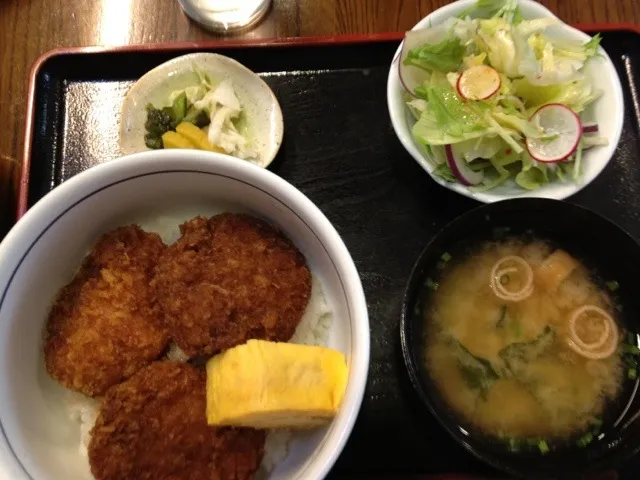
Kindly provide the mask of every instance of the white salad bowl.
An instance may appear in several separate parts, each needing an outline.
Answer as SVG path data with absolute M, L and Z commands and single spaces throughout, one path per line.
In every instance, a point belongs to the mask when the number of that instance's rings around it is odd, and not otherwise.
M 293 434 L 288 454 L 269 474 L 269 479 L 320 479 L 326 475 L 339 455 L 352 429 L 362 401 L 369 364 L 369 323 L 364 293 L 354 262 L 336 230 L 316 206 L 296 188 L 269 171 L 224 155 L 202 151 L 166 150 L 134 154 L 92 168 L 74 177 L 49 193 L 28 211 L 0 244 L 0 478 L 19 480 L 86 480 L 91 477 L 87 458 L 80 453 L 80 426 L 68 416 L 68 392 L 47 375 L 43 359 L 43 329 L 52 300 L 60 288 L 69 282 L 98 236 L 116 226 L 137 223 L 147 230 L 156 231 L 168 242 L 178 236 L 177 224 L 198 215 L 211 215 L 225 211 L 241 211 L 260 216 L 280 228 L 296 245 L 305 256 L 312 272 L 322 284 L 326 301 L 333 314 L 333 320 L 328 330 L 327 345 L 345 353 L 349 369 L 348 384 L 339 412 L 327 427 Z
M 234 90 L 243 108 L 244 124 L 241 131 L 256 152 L 259 157 L 251 162 L 266 168 L 276 156 L 282 143 L 284 126 L 282 112 L 276 96 L 267 84 L 256 74 L 235 60 L 219 54 L 211 53 L 193 53 L 175 58 L 160 65 L 146 73 L 130 88 L 125 97 L 121 113 L 119 139 L 121 154 L 130 154 L 149 150 L 144 141 L 145 123 L 147 118 L 146 105 L 150 103 L 157 108 L 170 105 L 168 101 L 171 92 L 199 85 L 199 80 L 195 72 L 194 67 L 208 74 L 213 82 L 220 82 L 226 79 L 231 79 Z
M 434 168 L 425 158 L 426 154 L 414 139 L 411 131 L 415 120 L 407 108 L 404 97 L 406 91 L 401 83 L 398 66 L 402 43 L 392 61 L 387 84 L 387 101 L 392 124 L 397 136 L 405 148 L 424 170 L 439 184 L 449 189 L 479 201 L 487 203 L 518 197 L 539 197 L 555 199 L 564 199 L 576 193 L 593 181 L 603 170 L 612 158 L 618 144 L 622 130 L 624 115 L 624 101 L 619 77 L 611 60 L 605 51 L 600 47 L 598 52 L 600 56 L 589 59 L 583 70 L 592 80 L 594 87 L 602 92 L 601 96 L 587 108 L 586 115 L 598 124 L 600 135 L 608 138 L 608 145 L 595 147 L 585 151 L 583 155 L 581 177 L 575 182 L 569 180 L 565 183 L 555 180 L 533 191 L 523 190 L 512 179 L 489 191 L 475 192 L 462 184 L 446 182 L 432 173 Z M 458 0 L 433 12 L 414 26 L 413 30 L 441 24 L 474 5 L 476 0 Z M 519 7 L 524 19 L 556 17 L 549 10 L 533 0 L 519 0 Z M 592 38 L 582 32 L 564 23 L 548 29 L 548 33 L 556 38 L 585 42 Z

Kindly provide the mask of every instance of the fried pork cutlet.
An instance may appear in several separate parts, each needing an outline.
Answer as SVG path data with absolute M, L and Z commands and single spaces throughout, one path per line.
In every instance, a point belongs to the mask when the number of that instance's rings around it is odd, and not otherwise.
M 187 363 L 160 361 L 145 367 L 125 382 L 109 389 L 101 406 L 88 449 L 91 470 L 96 480 L 205 480 L 240 480 L 252 478 L 260 463 L 264 452 L 265 431 L 249 429 L 217 428 L 207 425 L 205 374 Z
M 50 313 L 46 327 L 44 351 L 47 370 L 51 376 L 65 386 L 91 396 L 103 395 L 108 388 L 124 380 L 158 357 L 166 347 L 168 338 L 149 286 L 153 268 L 165 246 L 157 234 L 144 232 L 139 226 L 132 225 L 115 229 L 100 238 L 71 282 L 61 290 Z
M 247 215 L 226 213 L 208 219 L 197 217 L 180 226 L 182 237 L 165 250 L 158 263 L 153 283 L 169 334 L 188 356 L 210 355 L 253 339 L 287 341 L 292 337 L 310 298 L 311 275 L 303 256 L 283 234 L 263 221 Z

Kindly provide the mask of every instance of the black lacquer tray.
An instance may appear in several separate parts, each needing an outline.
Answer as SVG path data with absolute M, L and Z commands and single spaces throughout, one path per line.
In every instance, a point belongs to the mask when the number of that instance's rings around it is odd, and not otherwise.
M 420 408 L 408 381 L 401 356 L 398 327 L 404 290 L 411 268 L 426 243 L 449 221 L 478 203 L 438 186 L 404 150 L 391 128 L 386 102 L 386 82 L 391 59 L 403 35 L 387 34 L 362 37 L 337 37 L 283 40 L 263 44 L 239 42 L 132 46 L 118 49 L 71 49 L 49 52 L 36 63 L 32 72 L 18 217 L 48 191 L 88 167 L 117 157 L 118 118 L 124 95 L 131 84 L 148 70 L 176 56 L 197 51 L 217 52 L 232 57 L 263 76 L 278 97 L 284 114 L 285 131 L 282 149 L 270 169 L 300 189 L 322 210 L 339 231 L 356 262 L 366 291 L 371 325 L 371 370 L 361 412 L 351 437 L 331 476 L 338 478 L 397 478 L 401 475 L 426 475 L 473 474 L 496 479 L 502 475 L 480 463 L 447 435 L 434 418 Z M 629 26 L 594 25 L 580 27 L 591 34 L 601 30 L 603 42 L 622 79 L 626 105 L 624 128 L 616 156 L 598 179 L 569 200 L 588 207 L 611 219 L 640 240 L 640 31 Z M 619 468 L 621 478 L 637 479 L 640 468 L 640 457 Z

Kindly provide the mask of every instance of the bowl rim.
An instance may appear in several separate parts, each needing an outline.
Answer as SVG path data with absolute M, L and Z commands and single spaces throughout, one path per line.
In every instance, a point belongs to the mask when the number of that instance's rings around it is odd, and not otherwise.
M 402 86 L 398 74 L 397 64 L 404 42 L 403 40 L 394 54 L 387 79 L 387 105 L 394 132 L 405 149 L 436 183 L 450 190 L 483 203 L 491 203 L 508 199 L 523 198 L 545 198 L 563 200 L 576 194 L 598 178 L 611 161 L 619 143 L 624 123 L 625 107 L 623 91 L 619 75 L 608 53 L 601 46 L 598 53 L 604 58 L 607 71 L 612 79 L 611 90 L 617 107 L 613 132 L 605 151 L 599 155 L 609 158 L 601 164 L 590 179 L 582 177 L 580 182 L 563 184 L 556 182 L 546 185 L 552 189 L 541 192 L 537 190 L 530 191 L 524 190 L 516 195 L 498 194 L 491 190 L 486 192 L 474 192 L 457 182 L 449 183 L 432 174 L 432 168 L 416 144 L 407 125 L 405 105 L 394 100 Z M 476 0 L 457 0 L 430 13 L 410 29 L 415 30 L 427 26 L 434 16 L 439 17 L 443 16 L 450 17 L 473 5 Z M 533 0 L 518 0 L 518 3 L 539 13 L 538 18 L 554 18 L 559 20 L 562 28 L 572 35 L 580 37 L 584 42 L 592 38 L 585 33 L 565 23 L 547 8 Z M 556 189 L 563 189 L 559 193 Z
M 495 214 L 494 209 L 506 208 L 506 212 L 519 209 L 523 210 L 528 208 L 532 210 L 554 208 L 561 204 L 566 208 L 598 219 L 612 229 L 617 230 L 620 235 L 627 238 L 640 250 L 640 241 L 621 226 L 592 209 L 568 201 L 538 197 L 527 197 L 501 200 L 501 201 L 479 205 L 462 213 L 449 222 L 429 240 L 416 259 L 412 267 L 403 292 L 399 330 L 402 356 L 412 389 L 419 399 L 421 406 L 426 408 L 439 424 L 454 441 L 462 446 L 475 457 L 486 464 L 519 478 L 525 475 L 522 471 L 496 460 L 490 455 L 485 455 L 470 443 L 462 440 L 449 423 L 445 422 L 433 402 L 430 394 L 425 390 L 416 362 L 415 351 L 411 344 L 413 333 L 411 314 L 414 300 L 420 285 L 419 281 L 427 266 L 427 260 L 435 245 L 461 225 L 467 223 L 470 217 L 477 218 Z M 616 452 L 615 463 L 625 461 L 640 452 L 640 443 L 633 448 Z M 595 464 L 590 468 L 597 470 L 607 461 L 600 459 L 600 463 Z
M 328 474 L 343 449 L 356 421 L 364 395 L 369 366 L 370 348 L 368 312 L 363 288 L 354 262 L 339 234 L 318 207 L 295 187 L 274 173 L 245 161 L 214 152 L 175 150 L 134 153 L 90 168 L 55 188 L 35 204 L 16 224 L 0 244 L 0 320 L 6 293 L 12 281 L 34 244 L 62 215 L 87 196 L 129 178 L 156 174 L 168 171 L 176 171 L 223 175 L 247 183 L 273 197 L 288 209 L 287 215 L 296 215 L 318 239 L 326 250 L 328 245 L 333 252 L 329 257 L 341 278 L 346 299 L 351 315 L 351 343 L 349 380 L 340 411 L 345 412 L 342 418 L 336 418 L 314 453 L 302 464 L 300 476 L 322 478 Z M 14 449 L 0 418 L 0 477 L 31 479 L 29 472 Z M 11 325 L 12 320 L 4 319 L 6 325 Z M 6 361 L 0 356 L 0 364 Z

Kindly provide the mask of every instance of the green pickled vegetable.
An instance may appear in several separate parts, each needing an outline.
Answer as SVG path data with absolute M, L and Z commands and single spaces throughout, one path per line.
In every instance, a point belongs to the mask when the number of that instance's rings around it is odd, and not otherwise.
M 172 116 L 164 109 L 156 109 L 149 103 L 146 108 L 147 112 L 147 119 L 145 123 L 145 128 L 148 133 L 154 136 L 159 137 L 163 134 L 173 129 L 172 124 Z
M 182 122 L 187 112 L 187 98 L 185 92 L 182 92 L 175 98 L 172 104 L 173 115 L 173 119 L 176 126 L 181 122 Z
M 210 118 L 204 110 L 199 110 L 192 105 L 188 108 L 183 120 L 193 124 L 199 128 L 203 128 L 210 123 Z
M 163 148 L 163 144 L 162 139 L 161 137 L 154 134 L 148 133 L 144 135 L 145 144 L 146 146 L 151 149 L 161 149 Z

